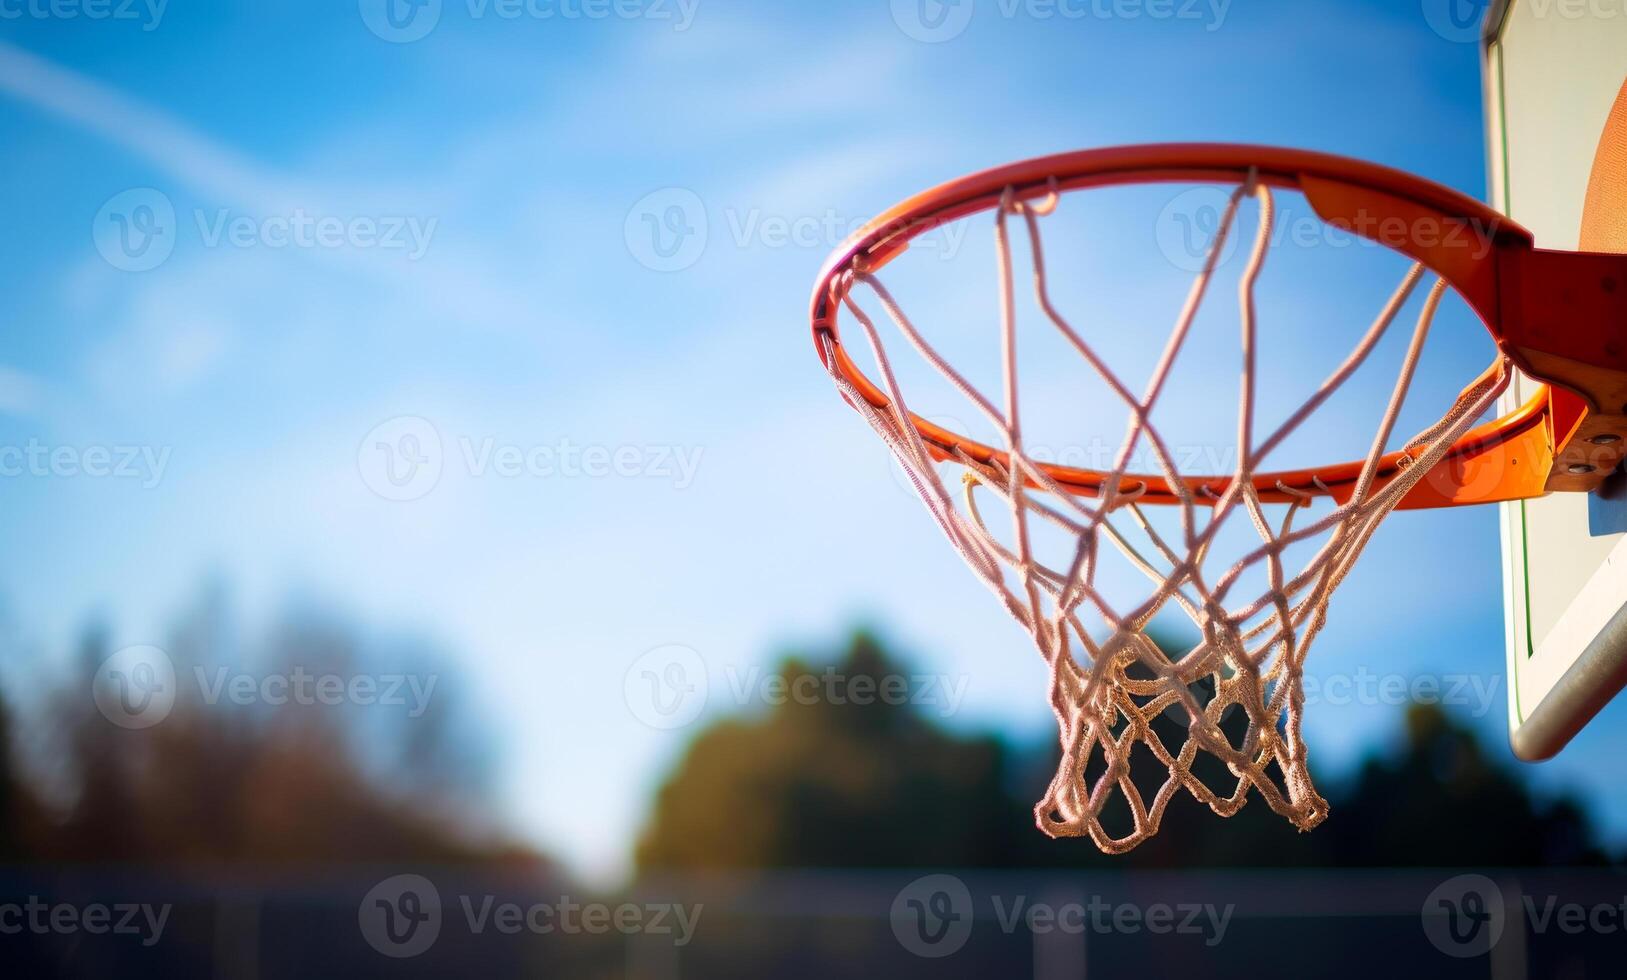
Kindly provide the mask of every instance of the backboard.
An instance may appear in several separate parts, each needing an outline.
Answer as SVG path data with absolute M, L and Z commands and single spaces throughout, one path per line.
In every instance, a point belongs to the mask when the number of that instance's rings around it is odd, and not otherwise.
M 1540 248 L 1627 253 L 1627 5 L 1567 0 L 1499 0 L 1490 6 L 1484 35 L 1490 183 L 1493 204 L 1533 233 Z M 1511 738 L 1516 755 L 1531 762 L 1555 755 L 1627 683 L 1627 496 L 1620 473 L 1595 494 L 1562 493 L 1500 505 Z M 1504 397 L 1505 412 L 1533 395 L 1534 383 L 1520 377 Z

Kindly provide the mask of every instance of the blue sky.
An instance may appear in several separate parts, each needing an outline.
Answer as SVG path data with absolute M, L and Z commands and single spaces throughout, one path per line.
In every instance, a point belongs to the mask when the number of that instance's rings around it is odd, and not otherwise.
M 1430 3 L 1064 4 L 1077 18 L 979 0 L 962 32 L 929 44 L 908 3 L 577 2 L 446 0 L 397 23 L 425 36 L 403 43 L 375 3 L 194 4 L 176 0 L 113 19 L 27 14 L 0 20 L 0 181 L 11 233 L 0 239 L 0 443 L 141 448 L 168 455 L 152 477 L 8 476 L 0 591 L 30 644 L 65 648 L 88 612 L 107 610 L 119 643 L 152 642 L 206 574 L 222 570 L 251 614 L 266 614 L 293 589 L 327 593 L 383 629 L 414 628 L 445 639 L 499 737 L 504 797 L 521 832 L 591 876 L 616 875 L 659 775 L 694 729 L 652 729 L 628 706 L 624 685 L 645 652 L 675 645 L 697 652 L 712 679 L 706 717 L 724 709 L 731 682 L 791 643 L 827 641 L 858 620 L 882 624 L 924 671 L 968 679 L 955 723 L 1044 736 L 1043 670 L 1026 641 L 948 551 L 861 423 L 829 390 L 806 337 L 805 297 L 838 228 L 942 179 L 1012 159 L 1085 146 L 1177 140 L 1264 142 L 1341 152 L 1408 169 L 1481 197 L 1485 186 L 1477 47 L 1431 29 Z M 1495 512 L 1396 516 L 1349 585 L 1316 658 L 1385 674 L 1501 678 L 1503 650 Z M 1315 758 L 1329 773 L 1396 730 L 1396 708 L 1328 704 L 1307 723 Z M 1616 709 L 1539 776 L 1587 792 L 1627 832 L 1627 793 L 1597 776 L 1624 721 Z M 394 501 L 362 450 L 428 432 L 441 443 L 439 482 Z M 172 250 L 152 268 L 120 252 L 105 206 L 120 202 L 130 234 L 161 227 Z M 1503 745 L 1502 687 L 1480 723 Z M 497 472 L 503 446 L 533 460 L 515 476 Z M 605 476 L 576 452 L 603 449 Z

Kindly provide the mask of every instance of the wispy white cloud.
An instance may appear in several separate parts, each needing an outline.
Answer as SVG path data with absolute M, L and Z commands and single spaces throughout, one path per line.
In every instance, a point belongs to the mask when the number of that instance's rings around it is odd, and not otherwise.
M 399 214 L 433 209 L 433 202 L 370 200 L 365 187 L 340 187 L 291 175 L 269 168 L 161 110 L 108 85 L 4 42 L 0 42 L 0 92 L 88 131 L 149 162 L 216 207 L 228 207 L 259 215 L 288 215 L 300 209 L 312 215 Z M 348 249 L 305 249 L 309 257 L 340 272 L 411 294 L 416 302 L 459 326 L 501 326 L 523 321 L 534 307 L 528 291 L 486 273 L 489 264 L 482 256 L 444 241 L 433 243 L 435 262 L 408 263 Z
M 310 197 L 285 178 L 266 172 L 241 155 L 195 131 L 161 111 L 78 72 L 60 66 L 12 44 L 0 41 L 0 91 L 97 135 L 147 161 L 206 194 L 274 210 L 290 208 Z
M 937 139 L 881 134 L 877 138 L 848 143 L 792 158 L 730 195 L 743 204 L 774 208 L 779 213 L 818 215 L 823 208 L 849 209 L 868 199 L 875 188 L 895 185 L 900 181 L 898 160 L 931 159 L 942 154 L 943 148 Z M 871 215 L 846 215 L 861 220 Z
M 629 139 L 659 148 L 671 160 L 687 153 L 705 153 L 710 161 L 719 162 L 725 149 L 745 139 L 768 151 L 803 141 L 821 124 L 848 130 L 854 121 L 887 119 L 896 111 L 914 62 L 912 47 L 867 40 L 846 40 L 811 45 L 805 36 L 754 29 L 752 47 L 766 55 L 747 59 L 720 56 L 700 59 L 708 48 L 698 30 L 676 39 L 665 38 L 626 48 L 604 62 L 600 76 L 575 82 L 579 94 L 551 131 L 572 149 L 599 148 L 625 151 Z

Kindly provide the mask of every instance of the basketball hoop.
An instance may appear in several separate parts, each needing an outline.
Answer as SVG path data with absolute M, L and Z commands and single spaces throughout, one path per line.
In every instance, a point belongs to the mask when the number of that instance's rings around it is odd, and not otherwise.
M 1604 326 L 1627 321 L 1627 258 L 1536 250 L 1528 233 L 1473 199 L 1399 171 L 1312 152 L 1232 145 L 1168 145 L 1085 151 L 1021 163 L 950 182 L 886 212 L 842 246 L 826 265 L 813 295 L 812 322 L 817 351 L 840 392 L 887 444 L 942 531 L 973 571 L 1031 636 L 1049 668 L 1050 703 L 1059 727 L 1062 764 L 1035 812 L 1039 827 L 1052 836 L 1090 836 L 1104 852 L 1125 852 L 1155 835 L 1168 803 L 1181 788 L 1223 817 L 1237 813 L 1252 790 L 1302 831 L 1321 823 L 1328 811 L 1311 778 L 1301 734 L 1305 656 L 1326 623 L 1329 602 L 1381 522 L 1395 510 L 1516 500 L 1555 490 L 1591 490 L 1620 463 L 1627 434 L 1627 351 Z M 1094 342 L 1058 310 L 1049 287 L 1041 229 L 1076 191 L 1149 183 L 1195 183 L 1230 188 L 1219 226 L 1150 377 L 1138 393 L 1109 366 Z M 1345 360 L 1277 428 L 1257 433 L 1259 392 L 1255 284 L 1269 257 L 1278 190 L 1300 192 L 1323 222 L 1381 242 L 1413 260 L 1403 279 Z M 1258 226 L 1240 285 L 1243 365 L 1234 471 L 1222 474 L 1184 475 L 1151 417 L 1211 286 L 1244 202 L 1257 205 Z M 983 213 L 993 213 L 1000 296 L 1001 389 L 998 400 L 980 393 L 917 328 L 877 274 L 926 231 Z M 1129 411 L 1129 427 L 1110 468 L 1097 470 L 1040 462 L 1027 451 L 1018 387 L 1013 228 L 1027 239 L 1042 318 Z M 1362 366 L 1431 273 L 1405 357 L 1367 453 L 1359 460 L 1275 471 L 1266 460 Z M 1499 353 L 1428 428 L 1396 444 L 1395 429 L 1438 308 L 1448 289 L 1455 290 L 1491 331 Z M 877 324 L 855 298 L 861 291 L 880 306 L 910 348 L 1001 434 L 996 446 L 945 430 L 912 413 Z M 1113 548 L 1152 583 L 1150 595 L 1132 606 L 1113 605 L 1098 585 L 1099 558 Z M 1146 633 L 1155 616 L 1176 608 L 1193 622 L 1201 640 L 1179 656 L 1162 649 Z M 1223 525 L 1247 522 L 1260 544 L 1223 569 L 1204 564 Z M 1550 385 L 1516 411 L 1483 424 L 1516 366 Z M 875 383 L 852 360 L 837 328 L 845 307 L 875 360 Z M 1149 803 L 1131 778 L 1130 759 L 1140 746 L 1167 771 Z M 1040 525 L 1065 535 L 1073 554 L 1066 564 L 1043 561 L 1030 543 Z M 1382 237 L 1370 231 L 1391 219 L 1458 231 L 1458 235 Z M 1229 773 L 1229 791 L 1215 791 L 1192 771 L 1200 751 L 1221 761 Z M 1174 708 L 1191 720 L 1180 746 L 1165 745 L 1151 721 Z M 1102 825 L 1103 808 L 1116 793 L 1127 804 L 1134 827 L 1118 836 Z M 1143 509 L 1152 504 L 1178 508 L 1180 534 L 1158 531 Z M 1009 516 L 1009 534 L 997 536 L 983 516 L 990 500 Z M 1132 457 L 1143 448 L 1157 464 L 1154 472 L 1130 473 Z M 1220 723 L 1241 707 L 1247 730 L 1230 736 Z M 1298 545 L 1314 551 L 1302 567 L 1290 568 L 1284 553 Z M 1263 593 L 1241 595 L 1246 572 L 1267 580 Z M 962 486 L 952 493 L 938 465 L 958 467 Z M 1328 514 L 1306 517 L 1315 501 L 1331 502 Z

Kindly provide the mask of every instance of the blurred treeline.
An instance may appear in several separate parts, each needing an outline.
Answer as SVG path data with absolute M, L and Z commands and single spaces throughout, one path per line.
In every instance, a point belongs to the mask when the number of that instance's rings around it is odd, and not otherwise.
M 722 718 L 699 733 L 657 794 L 635 856 L 639 870 L 933 867 L 988 868 L 1262 866 L 1552 866 L 1608 863 L 1583 808 L 1574 800 L 1538 796 L 1467 727 L 1434 706 L 1407 710 L 1400 745 L 1375 752 L 1343 780 L 1319 772 L 1334 810 L 1327 823 L 1301 835 L 1257 800 L 1226 821 L 1179 793 L 1157 838 L 1126 855 L 1105 858 L 1087 841 L 1049 841 L 1034 828 L 1031 809 L 1054 768 L 1054 749 L 949 729 L 913 708 L 884 702 L 834 703 L 788 701 L 753 716 Z M 39 700 L 24 726 L 0 691 L 0 860 L 60 862 L 381 863 L 408 859 L 450 863 L 543 864 L 543 859 L 505 836 L 490 782 L 496 751 L 440 653 L 411 638 L 370 640 L 339 616 L 300 606 L 253 639 L 241 636 L 219 589 L 210 589 L 176 625 L 165 646 L 181 676 L 200 666 L 228 664 L 262 675 L 300 668 L 312 673 L 410 673 L 439 680 L 421 718 L 379 706 L 319 707 L 206 704 L 189 683 L 165 721 L 143 731 L 120 728 L 98 714 L 88 682 L 111 651 L 106 628 L 90 626 L 59 683 Z M 883 680 L 910 672 L 872 633 L 860 631 L 836 652 L 784 659 L 777 670 L 789 683 L 802 674 Z M 1159 719 L 1169 745 L 1182 738 L 1173 720 Z
M 1333 809 L 1330 818 L 1312 833 L 1299 833 L 1256 798 L 1230 819 L 1219 819 L 1184 792 L 1172 800 L 1158 836 L 1126 855 L 1105 857 L 1087 840 L 1049 840 L 1035 828 L 1031 809 L 1056 767 L 1055 747 L 1015 746 L 997 737 L 953 732 L 910 709 L 880 702 L 831 704 L 787 701 L 759 717 L 723 720 L 699 735 L 661 792 L 636 856 L 641 870 L 927 866 L 943 868 L 1434 867 L 1520 867 L 1594 865 L 1610 862 L 1581 806 L 1575 800 L 1536 796 L 1515 768 L 1499 763 L 1476 733 L 1437 707 L 1414 705 L 1397 721 L 1405 735 L 1397 747 L 1376 751 L 1343 780 L 1318 772 Z M 910 673 L 871 634 L 860 631 L 834 659 L 838 676 L 881 679 Z M 822 673 L 833 657 L 790 657 L 779 668 L 789 685 L 800 675 Z M 1182 743 L 1178 721 L 1165 717 L 1153 723 L 1167 746 Z M 1117 796 L 1104 814 L 1128 828 L 1128 811 Z M 1155 765 L 1142 789 L 1146 800 L 1165 773 Z
M 35 671 L 25 699 L 14 689 L 0 706 L 0 899 L 104 900 L 123 889 L 177 905 L 168 940 L 148 951 L 111 937 L 0 935 L 0 976 L 237 976 L 235 961 L 261 977 L 390 972 L 394 975 L 646 975 L 628 964 L 644 955 L 663 965 L 647 975 L 744 976 L 914 975 L 941 964 L 907 955 L 891 933 L 885 910 L 899 887 L 921 871 L 1027 873 L 1054 882 L 1058 871 L 1212 867 L 1554 867 L 1611 863 L 1580 805 L 1536 794 L 1467 727 L 1435 708 L 1415 707 L 1396 720 L 1406 736 L 1338 780 L 1319 772 L 1334 812 L 1318 831 L 1301 835 L 1256 800 L 1228 821 L 1178 795 L 1157 838 L 1126 856 L 1104 857 L 1086 840 L 1051 841 L 1034 828 L 1031 806 L 1054 770 L 1054 750 L 944 726 L 911 706 L 815 699 L 716 720 L 699 732 L 652 800 L 623 899 L 654 896 L 709 909 L 694 946 L 678 949 L 661 936 L 480 936 L 449 923 L 430 954 L 408 961 L 382 959 L 357 930 L 358 900 L 379 880 L 408 871 L 430 874 L 450 896 L 490 893 L 523 902 L 590 896 L 507 830 L 491 776 L 499 751 L 441 652 L 412 637 L 378 637 L 317 606 L 300 605 L 248 636 L 218 590 L 209 590 L 160 642 L 183 678 L 200 666 L 232 665 L 248 673 L 413 673 L 439 681 L 421 717 L 377 706 L 207 704 L 190 683 L 162 722 L 137 731 L 114 724 L 96 708 L 90 680 L 112 651 L 108 628 L 91 625 L 68 660 Z M 911 670 L 870 633 L 858 632 L 837 649 L 784 659 L 780 676 L 871 677 L 874 689 Z M 732 911 L 708 883 L 722 879 L 725 894 L 744 878 L 802 897 L 835 887 L 837 913 L 780 908 L 738 891 Z M 1034 955 L 1023 938 L 1005 936 L 962 961 L 958 975 L 985 975 Z M 1332 919 L 1310 934 L 1316 943 L 1376 941 L 1354 919 Z M 1416 924 L 1379 919 L 1421 944 Z M 122 883 L 120 868 L 141 869 L 133 884 Z
M 104 866 L 131 863 L 174 869 L 219 867 L 359 865 L 417 861 L 533 864 L 541 858 L 512 842 L 492 817 L 490 745 L 440 652 L 412 637 L 371 638 L 340 615 L 297 601 L 258 635 L 245 637 L 222 588 L 210 586 L 161 641 L 178 679 L 173 707 L 152 727 L 133 729 L 114 724 L 98 710 L 91 688 L 99 667 L 114 651 L 106 625 L 88 625 L 66 665 L 32 665 L 28 701 L 0 690 L 0 861 Z M 298 670 L 308 675 L 407 675 L 436 686 L 417 717 L 414 705 L 335 703 L 244 703 L 210 687 L 223 676 L 288 676 Z

